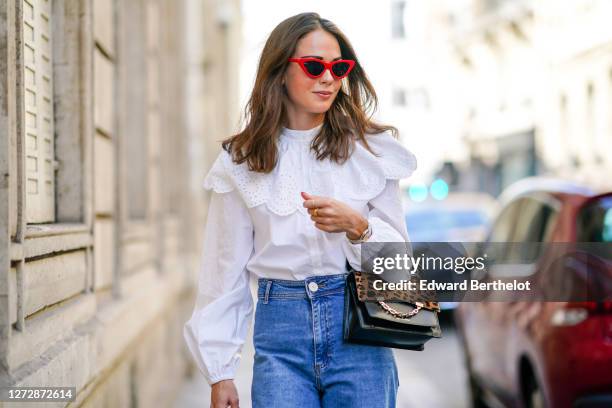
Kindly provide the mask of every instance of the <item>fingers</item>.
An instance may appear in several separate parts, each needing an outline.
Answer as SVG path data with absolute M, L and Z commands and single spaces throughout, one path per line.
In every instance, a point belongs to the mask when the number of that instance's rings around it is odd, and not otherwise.
M 319 222 L 315 222 L 314 225 L 317 228 L 323 231 L 328 232 L 337 232 L 337 229 L 331 224 L 324 224 Z
M 333 217 L 338 215 L 342 212 L 336 207 L 330 204 L 331 205 L 329 205 L 325 207 L 320 207 L 308 208 L 307 212 L 310 215 L 321 218 L 322 217 Z
M 324 209 L 319 208 L 315 209 L 309 209 L 308 212 L 310 215 L 310 219 L 320 224 L 329 225 L 327 224 L 332 224 L 338 221 L 336 217 L 336 213 L 331 209 Z
M 226 408 L 229 406 L 233 408 L 239 408 L 239 400 L 237 391 L 234 384 L 232 380 L 223 380 L 212 385 L 211 400 L 210 408 Z
M 308 199 L 310 200 L 306 200 L 303 202 L 303 206 L 306 208 L 313 208 L 322 207 L 322 201 L 320 198 L 319 200 L 315 199 Z
M 228 396 L 228 397 L 222 400 L 218 400 L 213 403 L 210 404 L 211 408 L 227 408 L 228 406 L 232 408 L 239 408 L 239 398 L 236 396 Z
M 310 219 L 316 223 L 323 225 L 329 225 L 334 223 L 335 219 L 332 217 L 327 217 L 321 214 L 320 210 L 318 216 L 311 215 Z
M 320 207 L 315 207 L 317 208 L 310 208 L 307 210 L 308 214 L 315 217 L 319 217 L 319 218 L 327 215 L 327 211 L 324 209 Z
M 332 224 L 338 221 L 337 217 L 338 213 L 336 209 L 331 204 L 326 207 L 320 207 L 308 208 L 307 212 L 310 216 L 310 219 L 320 224 L 327 225 Z
M 318 196 L 308 196 L 311 198 L 304 200 L 303 205 L 306 208 L 322 208 L 327 206 L 330 204 L 330 200 L 326 197 Z
M 303 206 L 308 209 L 307 211 L 316 228 L 326 232 L 337 232 L 342 230 L 339 226 L 335 225 L 339 222 L 338 217 L 338 212 L 336 206 L 337 204 L 334 199 L 330 199 L 329 197 L 317 196 L 312 195 L 302 192 L 301 196 L 305 199 Z

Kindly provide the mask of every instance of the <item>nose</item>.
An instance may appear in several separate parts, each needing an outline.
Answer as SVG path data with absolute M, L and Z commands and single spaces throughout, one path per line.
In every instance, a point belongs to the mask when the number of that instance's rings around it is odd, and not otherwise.
M 326 82 L 331 82 L 335 79 L 334 78 L 329 69 L 325 69 L 323 74 L 320 78 L 321 82 L 328 83 Z

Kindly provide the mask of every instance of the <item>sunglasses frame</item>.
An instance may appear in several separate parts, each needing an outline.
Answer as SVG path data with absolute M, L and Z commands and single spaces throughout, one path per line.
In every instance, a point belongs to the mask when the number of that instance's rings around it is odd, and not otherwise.
M 308 57 L 306 58 L 289 58 L 288 61 L 298 63 L 304 73 L 309 77 L 314 79 L 322 76 L 325 72 L 325 70 L 329 70 L 332 75 L 335 79 L 342 79 L 348 76 L 354 67 L 356 61 L 352 60 L 347 60 L 343 59 L 330 62 L 322 60 L 317 58 Z M 321 63 L 324 67 L 323 71 L 318 75 L 314 75 L 309 72 L 305 65 L 306 62 L 316 62 Z M 345 63 L 350 64 L 346 74 L 342 76 L 338 76 L 333 72 L 332 67 L 339 63 Z

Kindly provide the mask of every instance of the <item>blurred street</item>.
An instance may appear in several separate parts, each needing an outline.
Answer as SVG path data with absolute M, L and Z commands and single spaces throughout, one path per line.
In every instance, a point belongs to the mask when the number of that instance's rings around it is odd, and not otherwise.
M 454 327 L 450 324 L 446 324 L 442 326 L 443 337 L 439 339 L 433 339 L 426 343 L 424 352 L 417 352 L 402 350 L 394 350 L 400 373 L 400 385 L 398 399 L 398 408 L 418 408 L 422 407 L 443 408 L 459 408 L 468 407 L 467 381 L 463 364 L 463 356 Z

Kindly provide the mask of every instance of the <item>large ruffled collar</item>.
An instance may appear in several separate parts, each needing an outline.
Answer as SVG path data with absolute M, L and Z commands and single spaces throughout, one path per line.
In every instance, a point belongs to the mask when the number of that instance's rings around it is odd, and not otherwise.
M 389 130 L 379 134 L 366 134 L 369 146 L 380 156 L 375 156 L 366 149 L 362 142 L 358 141 L 351 156 L 344 164 L 340 165 L 328 159 L 321 161 L 315 159 L 309 145 L 312 138 L 317 135 L 321 125 L 309 130 L 296 130 L 283 128 L 279 137 L 279 160 L 277 166 L 268 174 L 250 171 L 246 162 L 237 165 L 231 159 L 229 153 L 222 149 L 204 181 L 204 188 L 220 193 L 227 192 L 237 189 L 248 208 L 263 204 L 272 212 L 279 215 L 288 215 L 297 210 L 307 214 L 300 192 L 305 191 L 315 195 L 332 197 L 342 201 L 369 201 L 381 193 L 385 186 L 386 179 L 402 179 L 410 176 L 417 167 L 416 157 L 392 136 Z

